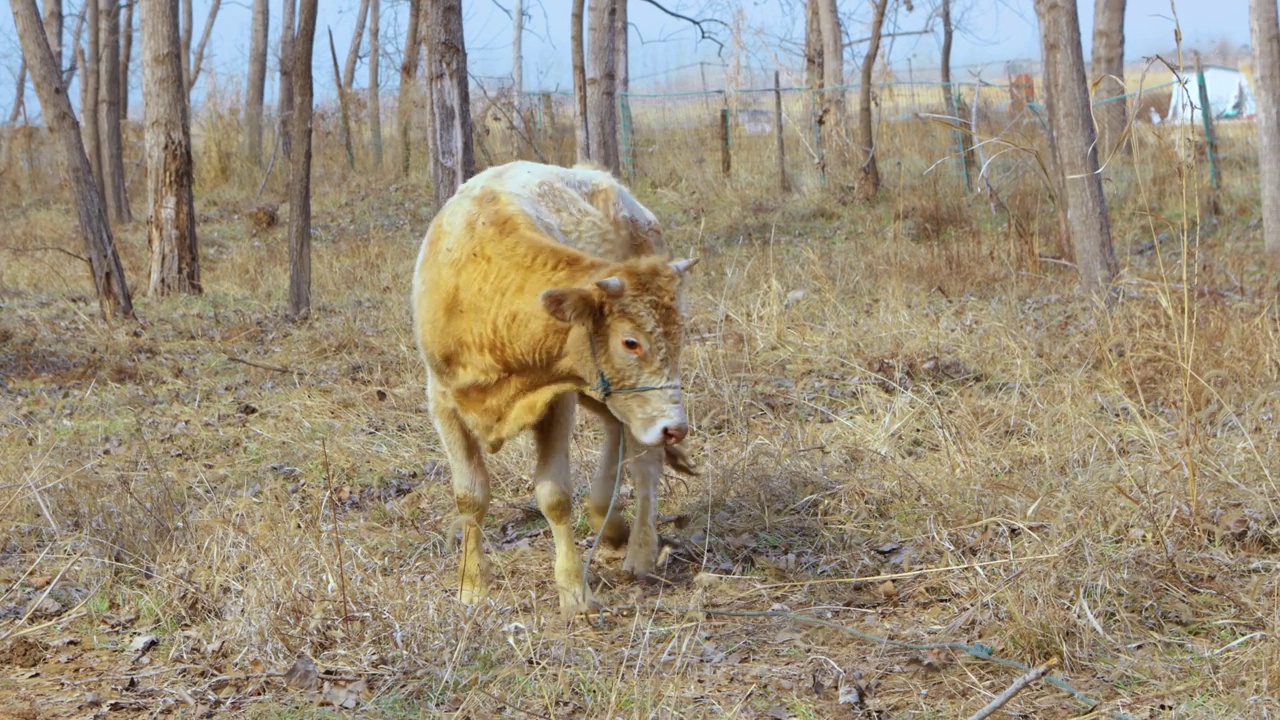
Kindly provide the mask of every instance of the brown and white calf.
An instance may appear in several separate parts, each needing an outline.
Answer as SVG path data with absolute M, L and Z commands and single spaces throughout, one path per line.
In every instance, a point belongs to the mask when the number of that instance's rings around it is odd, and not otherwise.
M 490 503 L 490 478 L 483 455 L 496 452 L 513 436 L 531 429 L 536 442 L 535 495 L 539 507 L 551 526 L 556 551 L 555 574 L 562 610 L 568 616 L 587 608 L 591 599 L 573 537 L 569 442 L 578 403 L 600 416 L 605 428 L 601 464 L 593 478 L 587 515 L 606 548 L 627 545 L 624 569 L 641 578 L 653 570 L 658 556 L 657 491 L 664 459 L 681 472 L 695 472 L 678 446 L 689 431 L 680 381 L 683 317 L 682 276 L 697 260 L 668 260 L 657 218 L 607 172 L 583 167 L 566 168 L 520 161 L 488 169 L 463 184 L 432 221 L 420 249 L 412 288 L 415 334 L 427 371 L 427 391 L 432 420 L 447 452 L 463 534 L 460 586 L 463 602 L 485 598 L 491 576 L 481 544 L 481 525 Z M 601 530 L 613 494 L 621 444 L 636 489 L 635 528 L 630 531 L 616 506 Z

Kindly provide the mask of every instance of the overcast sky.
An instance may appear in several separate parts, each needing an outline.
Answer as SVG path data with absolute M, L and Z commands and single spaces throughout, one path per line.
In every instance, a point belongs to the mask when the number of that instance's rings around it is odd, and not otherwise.
M 694 17 L 715 17 L 728 24 L 706 26 L 725 46 L 699 39 L 697 30 L 685 22 L 669 17 L 644 0 L 629 0 L 632 88 L 638 92 L 681 74 L 698 78 L 698 63 L 708 63 L 709 85 L 720 86 L 718 65 L 736 63 L 759 83 L 777 67 L 798 67 L 797 44 L 803 41 L 803 0 L 660 0 L 661 5 Z M 960 78 L 980 71 L 986 79 L 1001 80 L 1008 61 L 1039 61 L 1039 47 L 1032 0 L 953 0 L 958 33 L 952 54 Z M 569 53 L 570 0 L 526 0 L 525 72 L 526 90 L 567 90 L 572 86 Z M 511 75 L 511 0 L 462 0 L 470 72 L 489 79 Z M 887 58 L 904 80 L 909 68 L 916 79 L 935 79 L 941 33 L 931 13 L 937 0 L 913 0 L 914 11 L 905 11 L 903 0 L 891 0 L 899 9 L 889 21 L 899 33 L 931 29 L 931 34 L 896 37 L 886 47 Z M 242 89 L 249 47 L 250 0 L 224 0 L 208 50 L 202 84 L 212 79 Z M 1185 46 L 1208 48 L 1223 40 L 1239 45 L 1248 43 L 1247 0 L 1178 0 L 1177 11 Z M 1174 22 L 1169 0 L 1128 0 L 1126 18 L 1126 60 L 1132 62 L 1174 46 Z M 359 0 L 321 0 L 314 61 L 317 100 L 332 98 L 333 78 L 327 31 L 332 28 L 341 64 L 345 57 Z M 406 0 L 383 0 L 383 88 L 394 87 L 407 14 Z M 12 14 L 0 10 L 0 111 L 9 116 L 19 55 Z M 838 0 L 849 38 L 863 37 L 871 0 Z M 1078 0 L 1086 59 L 1089 53 L 1094 0 Z M 195 0 L 196 33 L 202 28 L 211 0 Z M 273 53 L 279 29 L 280 0 L 271 0 Z M 865 46 L 851 47 L 846 70 L 851 76 Z M 141 72 L 135 63 L 130 82 L 134 97 L 140 97 Z M 274 98 L 276 74 L 273 54 L 267 92 Z M 356 85 L 367 85 L 367 70 L 362 62 Z M 64 0 L 69 11 L 78 7 L 78 0 Z M 141 114 L 140 103 L 134 102 L 130 112 Z

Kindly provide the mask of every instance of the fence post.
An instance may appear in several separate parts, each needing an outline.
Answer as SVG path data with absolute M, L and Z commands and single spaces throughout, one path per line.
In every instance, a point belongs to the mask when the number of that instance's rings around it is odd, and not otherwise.
M 1217 146 L 1205 77 L 1199 52 L 1196 52 L 1196 66 L 1199 100 L 1206 141 L 1207 156 L 1210 167 L 1211 188 L 1215 191 L 1213 206 L 1217 207 L 1216 191 L 1220 188 L 1220 177 L 1216 160 Z
M 787 193 L 790 189 L 786 171 L 782 99 L 780 80 L 780 72 L 776 69 L 774 75 L 775 85 L 774 90 L 775 102 L 776 136 L 778 169 L 781 192 Z
M 725 104 L 720 111 L 720 128 L 722 172 L 725 177 L 729 177 L 731 170 L 730 129 L 730 110 L 727 103 L 727 96 L 726 94 Z

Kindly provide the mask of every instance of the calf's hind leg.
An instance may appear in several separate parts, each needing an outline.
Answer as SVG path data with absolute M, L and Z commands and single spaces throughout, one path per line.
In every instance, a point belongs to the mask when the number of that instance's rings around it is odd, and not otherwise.
M 469 604 L 482 600 L 487 596 L 490 582 L 490 567 L 482 547 L 482 524 L 490 503 L 490 479 L 480 445 L 466 427 L 454 407 L 440 394 L 431 390 L 429 381 L 429 405 L 433 423 L 446 449 L 450 466 L 456 506 L 463 534 L 459 572 L 459 585 L 460 599 Z
M 534 475 L 536 500 L 551 529 L 555 546 L 555 580 L 559 592 L 561 611 L 568 618 L 590 609 L 591 593 L 583 582 L 581 560 L 574 541 L 572 522 L 572 478 L 569 460 L 569 449 L 575 409 L 575 397 L 571 394 L 567 394 L 554 401 L 546 415 L 533 427 L 537 451 L 537 462 Z

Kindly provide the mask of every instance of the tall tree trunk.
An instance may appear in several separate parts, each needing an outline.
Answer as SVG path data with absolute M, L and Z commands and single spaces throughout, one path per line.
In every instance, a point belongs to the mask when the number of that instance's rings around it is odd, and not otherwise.
M 836 0 L 819 0 L 819 21 L 822 33 L 823 51 L 823 85 L 827 90 L 823 94 L 823 111 L 826 116 L 825 122 L 835 124 L 842 123 L 845 114 L 843 59 L 843 38 Z
M 188 100 L 182 72 L 182 56 L 177 5 L 170 0 L 140 0 L 142 4 L 142 36 L 145 140 L 147 164 L 148 206 L 147 234 L 150 251 L 149 293 L 154 296 L 175 293 L 198 294 L 202 292 L 194 211 L 192 160 L 190 144 Z
M 130 91 L 129 83 L 133 43 L 134 5 L 140 0 L 126 0 L 124 7 L 124 12 L 121 29 L 120 84 L 120 116 L 123 122 L 127 123 Z
M 400 169 L 403 176 L 407 176 L 410 170 L 411 152 L 411 122 L 415 101 L 416 77 L 421 45 L 420 21 L 422 13 L 422 0 L 409 0 L 409 9 L 408 30 L 405 41 L 405 48 L 400 69 L 400 83 L 397 104 L 397 130 L 400 155 Z
M 280 33 L 279 58 L 279 79 L 277 119 L 281 150 L 285 158 L 292 158 L 292 139 L 291 130 L 294 105 L 294 89 L 292 76 L 294 37 L 296 30 L 296 0 L 283 0 L 282 17 L 282 27 Z
M 571 44 L 573 83 L 576 160 L 580 163 L 590 161 L 591 155 L 589 125 L 587 109 L 587 91 L 584 54 L 584 16 L 585 0 L 573 0 L 571 16 Z
M 523 55 L 522 44 L 524 29 L 524 13 L 523 0 L 514 0 L 513 5 L 512 85 L 514 96 L 518 111 L 524 91 L 523 76 Z
M 1125 94 L 1123 51 L 1124 47 L 1124 28 L 1125 0 L 1095 0 L 1095 6 L 1091 66 L 1095 102 Z M 1100 156 L 1105 162 L 1115 151 L 1128 154 L 1129 142 L 1122 141 L 1126 124 L 1126 99 L 1110 101 L 1094 107 L 1094 113 L 1098 126 Z
M 267 0 L 253 0 L 248 83 L 245 102 L 245 152 L 248 158 L 256 164 L 260 164 L 262 157 L 262 122 L 266 75 L 269 22 L 269 8 Z
M 1035 9 L 1039 22 L 1044 66 L 1054 68 L 1049 77 L 1047 105 L 1050 132 L 1058 150 L 1058 169 L 1065 192 L 1067 218 L 1082 290 L 1093 293 L 1106 291 L 1118 270 L 1112 246 L 1106 202 L 1100 176 L 1095 132 L 1084 65 L 1076 0 L 1035 0 Z
M 354 29 L 341 80 L 342 87 L 346 92 L 350 93 L 354 86 L 354 77 L 360 49 L 370 5 L 370 0 L 361 0 L 356 19 L 356 25 Z
M 380 15 L 380 0 L 370 0 L 369 41 L 369 93 L 368 104 L 371 152 L 374 168 L 380 168 L 382 164 L 382 141 L 379 88 L 379 63 L 380 41 L 379 35 Z
M 221 0 L 213 0 L 202 31 L 200 39 L 190 59 L 191 64 L 188 72 L 184 71 L 189 95 L 191 89 L 198 80 L 202 70 L 205 53 L 218 12 L 221 4 Z
M 423 21 L 425 25 L 428 64 L 427 76 L 431 110 L 431 172 L 435 206 L 437 211 L 475 171 L 475 167 L 466 56 L 460 0 L 425 0 Z
M 103 190 L 110 219 L 116 223 L 126 223 L 132 220 L 125 189 L 125 178 L 123 160 L 123 141 L 120 106 L 121 89 L 120 36 L 120 6 L 118 0 L 104 0 L 100 14 L 101 24 L 101 52 L 98 65 L 101 81 L 99 96 L 99 129 L 101 137 L 101 168 L 103 175 Z
M 628 0 L 613 0 L 616 4 L 615 41 L 616 58 L 615 62 L 616 84 L 616 90 L 619 95 L 629 93 L 629 31 Z
M 289 189 L 290 207 L 288 229 L 290 262 L 289 317 L 295 320 L 302 320 L 309 316 L 311 303 L 311 250 L 310 246 L 311 224 L 311 178 L 313 91 L 312 62 L 317 16 L 317 0 L 299 0 L 298 28 L 293 47 L 293 72 L 295 104 L 292 133 L 295 146 L 291 161 L 291 175 Z
M 629 61 L 629 33 L 628 0 L 615 0 L 617 5 L 615 38 L 616 54 L 615 68 L 617 79 L 616 87 L 618 100 L 615 104 L 618 110 L 618 147 L 622 166 L 628 172 L 634 172 L 635 162 L 635 152 L 634 143 L 625 136 L 626 128 L 631 128 L 630 101 L 628 95 L 630 90 Z
M 806 0 L 805 59 L 805 84 L 810 90 L 822 88 L 824 79 L 823 42 L 820 7 L 822 0 Z M 943 0 L 944 4 L 950 0 Z
M 876 0 L 870 34 L 869 46 L 861 68 L 859 119 L 859 142 L 865 155 L 862 167 L 863 195 L 871 197 L 878 193 L 881 181 L 877 163 L 872 102 L 872 88 L 874 66 L 879 50 L 883 25 L 889 0 Z
M 61 77 L 61 73 L 46 39 L 35 0 L 10 0 L 19 39 L 47 125 L 62 145 L 65 163 L 64 168 L 72 190 L 86 253 L 89 259 L 102 316 L 109 322 L 117 317 L 134 318 L 131 296 L 115 246 L 102 197 L 95 182 L 74 114 Z
M 967 126 L 967 121 L 961 118 L 951 74 L 951 59 L 954 30 L 950 10 L 951 0 L 941 0 L 939 14 L 943 28 L 943 39 L 940 62 L 940 77 L 945 98 L 945 105 L 947 113 L 954 123 Z M 972 134 L 957 129 L 953 132 L 960 157 L 961 170 L 966 180 L 966 191 L 969 186 L 969 174 L 972 168 L 969 138 Z
M 1250 0 L 1250 31 L 1253 57 L 1254 91 L 1256 98 L 1262 220 L 1265 253 L 1275 261 L 1280 261 L 1280 24 L 1275 0 Z
M 63 9 L 62 0 L 45 0 L 43 26 L 55 64 L 59 69 L 59 76 L 63 76 Z M 74 41 L 78 44 L 78 36 Z
M 591 131 L 589 137 L 591 159 L 594 163 L 617 176 L 621 174 L 617 142 L 616 55 L 616 0 L 590 0 L 589 7 L 588 47 L 589 59 L 587 82 L 587 107 Z
M 101 160 L 101 136 L 98 111 L 100 88 L 100 58 L 101 54 L 100 41 L 100 15 L 99 0 L 85 0 L 87 9 L 87 43 L 82 64 L 82 100 L 81 109 L 83 124 L 81 129 L 84 145 L 96 185 L 103 189 L 103 180 Z
M 192 76 L 192 42 L 194 31 L 193 0 L 181 0 L 181 43 L 184 84 L 189 96 L 194 80 Z
M 341 76 L 332 32 L 330 27 L 328 34 L 334 77 L 335 86 L 338 96 L 340 115 L 340 123 L 341 137 L 348 162 L 349 168 L 354 169 L 354 157 L 348 107 L 348 95 L 342 84 Z

